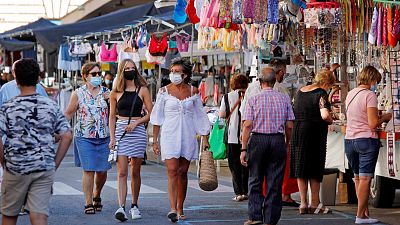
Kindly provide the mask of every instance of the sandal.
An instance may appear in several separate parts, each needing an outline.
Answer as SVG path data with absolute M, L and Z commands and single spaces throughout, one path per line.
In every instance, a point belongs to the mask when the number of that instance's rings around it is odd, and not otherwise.
M 96 211 L 93 205 L 94 204 L 87 204 L 89 205 L 85 205 L 84 208 L 84 213 L 87 214 L 95 214 L 95 210 Z
M 186 220 L 187 219 L 185 215 L 182 213 L 183 214 L 178 213 L 177 216 L 178 216 L 178 220 Z
M 307 207 L 299 207 L 299 214 L 302 215 L 310 213 L 309 212 L 309 208 Z
M 102 211 L 103 205 L 101 203 L 102 200 L 101 197 L 94 197 L 93 200 L 93 205 L 96 211 L 100 212 Z
M 310 213 L 317 214 L 328 214 L 332 213 L 332 210 L 327 207 L 326 207 L 321 203 L 320 202 L 317 208 L 310 207 Z
M 243 199 L 242 195 L 238 195 L 233 198 L 232 199 L 233 201 L 238 202 L 243 201 Z
M 170 211 L 167 215 L 167 217 L 172 221 L 170 222 L 176 223 L 178 221 L 178 217 L 176 211 Z

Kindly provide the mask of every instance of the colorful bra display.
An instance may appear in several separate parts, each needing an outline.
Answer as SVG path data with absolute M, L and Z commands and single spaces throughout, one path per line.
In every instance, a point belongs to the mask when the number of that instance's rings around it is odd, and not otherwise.
M 100 58 L 101 62 L 116 62 L 118 59 L 118 55 L 117 48 L 116 44 L 114 44 L 111 50 L 108 50 L 103 40 L 101 47 L 100 54 Z

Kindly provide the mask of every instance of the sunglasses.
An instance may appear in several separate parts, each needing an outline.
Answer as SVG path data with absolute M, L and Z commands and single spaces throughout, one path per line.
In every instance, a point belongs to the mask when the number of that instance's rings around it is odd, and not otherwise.
M 100 71 L 98 72 L 89 72 L 90 75 L 92 75 L 92 77 L 101 76 L 102 74 L 102 72 Z

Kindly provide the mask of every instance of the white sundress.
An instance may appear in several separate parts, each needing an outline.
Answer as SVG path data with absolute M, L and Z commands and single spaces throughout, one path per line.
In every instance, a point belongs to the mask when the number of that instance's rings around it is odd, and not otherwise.
M 160 139 L 161 157 L 163 161 L 167 159 L 184 157 L 186 159 L 190 161 L 198 159 L 198 145 L 196 137 L 196 134 L 203 135 L 209 134 L 211 127 L 209 120 L 202 104 L 200 96 L 197 94 L 191 96 L 183 100 L 181 100 L 169 94 L 167 89 L 165 88 L 166 91 L 160 91 L 157 96 L 156 102 L 152 111 L 150 118 L 150 124 L 161 126 L 161 135 Z

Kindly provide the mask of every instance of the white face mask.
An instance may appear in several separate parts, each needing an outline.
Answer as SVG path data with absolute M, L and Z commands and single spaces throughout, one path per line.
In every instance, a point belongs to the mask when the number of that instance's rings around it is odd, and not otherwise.
M 178 84 L 182 83 L 183 79 L 181 74 L 177 73 L 170 73 L 169 77 L 172 83 L 176 85 L 180 85 Z

